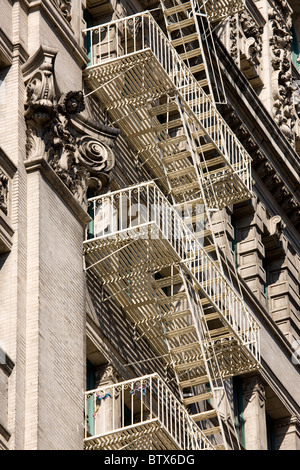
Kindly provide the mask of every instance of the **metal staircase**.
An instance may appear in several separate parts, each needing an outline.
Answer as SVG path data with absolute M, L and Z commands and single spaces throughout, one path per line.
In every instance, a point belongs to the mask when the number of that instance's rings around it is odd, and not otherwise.
M 137 337 L 145 337 L 155 352 L 173 367 L 182 403 L 190 409 L 194 420 L 215 449 L 239 448 L 230 408 L 226 401 L 224 379 L 257 369 L 259 365 L 259 329 L 236 289 L 224 273 L 222 260 L 212 229 L 211 213 L 251 196 L 251 159 L 214 106 L 215 86 L 210 83 L 198 18 L 205 10 L 205 20 L 219 20 L 230 11 L 240 8 L 243 2 L 221 1 L 200 3 L 192 0 L 184 3 L 162 3 L 169 39 L 165 36 L 148 11 L 86 30 L 92 46 L 93 62 L 85 73 L 86 84 L 95 92 L 115 124 L 120 128 L 135 151 L 139 165 L 146 165 L 155 180 L 92 199 L 94 227 L 92 238 L 84 241 L 85 271 L 91 270 L 100 279 L 106 298 L 115 298 L 135 326 Z M 208 87 L 209 95 L 205 93 L 203 87 Z

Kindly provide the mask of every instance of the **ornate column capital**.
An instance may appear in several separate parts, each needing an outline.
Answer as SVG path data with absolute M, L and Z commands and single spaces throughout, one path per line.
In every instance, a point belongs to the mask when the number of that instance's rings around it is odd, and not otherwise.
M 263 383 L 259 377 L 255 376 L 245 380 L 242 385 L 243 389 L 243 396 L 245 400 L 249 403 L 250 403 L 256 398 L 258 398 L 259 402 L 259 406 L 262 407 L 264 406 L 266 398 L 265 391 L 265 387 Z
M 51 60 L 44 61 L 39 68 L 31 77 L 26 85 L 25 108 L 25 118 L 27 129 L 27 159 L 33 159 L 39 157 L 43 157 L 68 188 L 79 203 L 86 208 L 87 203 L 86 198 L 87 189 L 91 188 L 96 196 L 110 181 L 110 173 L 115 163 L 114 154 L 106 139 L 101 140 L 101 134 L 98 138 L 74 127 L 73 122 L 77 116 L 85 110 L 83 91 L 72 91 L 62 94 L 57 93 L 53 68 L 54 58 Z

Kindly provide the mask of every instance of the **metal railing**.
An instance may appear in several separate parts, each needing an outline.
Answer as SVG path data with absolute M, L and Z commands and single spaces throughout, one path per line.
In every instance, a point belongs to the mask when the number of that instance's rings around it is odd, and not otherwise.
M 92 52 L 92 59 L 88 69 L 92 69 L 98 66 L 107 64 L 133 55 L 142 53 L 150 50 L 162 67 L 168 78 L 182 98 L 182 105 L 191 113 L 196 124 L 205 130 L 206 134 L 219 150 L 227 161 L 232 167 L 235 173 L 239 175 L 246 186 L 250 191 L 252 186 L 251 171 L 251 158 L 202 88 L 154 19 L 150 12 L 146 11 L 135 15 L 83 30 L 88 36 Z M 137 56 L 136 62 L 139 66 L 140 62 Z M 131 64 L 130 68 L 136 66 Z
M 105 436 L 105 446 L 109 449 L 111 435 L 112 442 L 116 434 L 124 436 L 121 446 L 126 442 L 129 447 L 134 439 L 139 439 L 139 430 L 142 426 L 144 430 L 149 425 L 156 424 L 168 440 L 173 441 L 179 450 L 212 450 L 213 446 L 207 438 L 197 426 L 186 410 L 158 374 L 152 374 L 118 383 L 103 386 L 85 393 L 85 414 L 86 418 L 85 435 L 85 441 L 95 440 Z M 127 430 L 133 431 L 129 438 Z
M 241 340 L 243 345 L 247 347 L 258 361 L 260 356 L 259 347 L 259 329 L 258 325 L 246 307 L 243 300 L 215 262 L 206 251 L 199 238 L 188 228 L 178 212 L 168 201 L 154 182 L 150 181 L 88 200 L 92 207 L 93 219 L 93 229 L 89 236 L 98 239 L 113 238 L 126 239 L 145 238 L 154 239 L 161 238 L 168 241 L 182 264 L 198 285 L 201 291 L 215 307 Z

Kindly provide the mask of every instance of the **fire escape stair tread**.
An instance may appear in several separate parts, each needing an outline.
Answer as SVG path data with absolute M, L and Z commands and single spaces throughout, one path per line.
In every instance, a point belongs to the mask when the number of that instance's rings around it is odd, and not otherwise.
M 202 54 L 201 48 L 195 48 L 180 54 L 179 55 L 182 60 L 187 60 L 191 58 L 196 57 Z
M 198 39 L 198 33 L 196 32 L 177 38 L 170 41 L 173 47 L 175 47 L 175 48 L 181 45 L 192 42 Z
M 182 336 L 186 334 L 193 333 L 194 333 L 196 329 L 194 325 L 190 325 L 188 326 L 168 331 L 165 336 L 169 339 L 170 338 Z
M 202 63 L 200 63 L 190 67 L 190 71 L 194 74 L 205 70 L 205 65 Z
M 169 286 L 178 284 L 182 282 L 182 279 L 181 274 L 175 274 L 177 275 L 170 276 L 155 280 L 152 283 L 152 287 L 157 288 L 167 287 Z
M 189 0 L 188 2 L 182 3 L 179 4 L 173 7 L 165 9 L 164 12 L 164 13 L 166 16 L 170 16 L 177 13 L 185 11 L 191 8 L 191 3 Z
M 169 313 L 166 314 L 161 316 L 161 320 L 166 323 L 169 322 L 183 318 L 191 315 L 191 313 L 190 309 L 184 309 L 186 310 L 181 310 Z
M 170 348 L 170 352 L 172 355 L 176 355 L 181 353 L 189 351 L 194 350 L 200 347 L 198 340 L 197 342 L 193 342 L 188 344 L 181 345 L 176 347 Z
M 192 387 L 209 383 L 209 377 L 205 374 L 200 376 L 195 377 L 180 381 L 179 384 L 181 389 L 187 388 L 188 387 Z M 199 395 L 203 395 L 203 391 L 202 393 Z M 203 398 L 206 399 L 208 398 Z
M 211 264 L 200 264 L 200 265 L 192 267 L 191 270 L 193 274 L 194 274 L 205 271 L 205 270 L 209 269 L 210 265 Z M 214 266 L 218 266 L 220 264 L 218 260 L 217 260 L 213 262 L 214 264 Z
M 210 399 L 214 398 L 213 397 L 213 394 L 210 392 L 206 392 L 208 393 L 205 393 L 186 398 L 183 399 L 183 404 L 186 406 L 192 404 Z
M 187 27 L 192 25 L 195 24 L 195 21 L 193 17 L 191 17 L 178 22 L 169 24 L 167 27 L 168 31 L 171 32 L 175 31 L 179 29 Z
M 188 150 L 183 150 L 183 151 L 175 153 L 171 155 L 164 156 L 163 159 L 163 163 L 166 165 L 176 162 L 191 156 L 191 152 Z
M 184 185 L 181 185 L 177 187 L 171 189 L 170 192 L 175 195 L 184 193 L 186 191 L 190 191 L 195 189 L 199 189 L 199 184 L 198 180 L 191 182 Z
M 199 358 L 199 359 L 192 361 L 186 361 L 183 363 L 179 363 L 174 365 L 175 370 L 178 372 L 180 372 L 190 370 L 195 368 L 200 367 L 204 365 L 204 363 L 203 359 Z M 197 385 L 202 383 L 203 382 L 197 382 L 197 380 L 195 378 L 195 385 L 197 383 Z M 184 388 L 188 385 L 181 385 L 181 383 L 178 384 L 183 388 Z M 197 379 L 202 380 L 202 377 L 198 378 Z
M 216 434 L 221 433 L 221 428 L 220 426 L 216 426 L 214 427 L 208 428 L 204 430 L 202 430 L 203 434 L 206 436 L 210 436 Z
M 191 415 L 191 416 L 194 420 L 195 421 L 201 421 L 206 419 L 210 419 L 218 416 L 217 412 L 214 408 L 213 410 L 210 410 L 198 413 Z
M 170 171 L 171 172 L 166 172 L 167 176 L 172 179 L 175 178 L 187 175 L 193 173 L 195 173 L 195 168 L 192 164 L 192 166 L 190 166 L 176 170 Z

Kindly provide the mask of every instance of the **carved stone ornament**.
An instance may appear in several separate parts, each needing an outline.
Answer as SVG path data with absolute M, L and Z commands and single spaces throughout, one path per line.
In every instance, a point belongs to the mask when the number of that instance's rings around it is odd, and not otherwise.
M 294 138 L 295 114 L 293 99 L 293 87 L 291 67 L 291 48 L 292 38 L 291 29 L 292 25 L 291 12 L 287 3 L 285 0 L 275 0 L 269 10 L 269 22 L 271 30 L 271 37 L 270 42 L 272 55 L 271 62 L 273 70 L 271 75 L 273 100 L 273 116 L 275 121 L 287 139 L 292 143 Z
M 0 168 L 0 210 L 6 214 L 7 216 L 8 212 L 8 178 Z
M 110 182 L 109 172 L 113 169 L 115 162 L 113 152 L 108 144 L 88 135 L 79 134 L 70 121 L 85 109 L 83 91 L 71 91 L 58 97 L 55 91 L 53 72 L 45 65 L 37 71 L 26 86 L 25 117 L 27 128 L 27 159 L 43 156 L 52 168 L 72 193 L 78 202 L 86 208 L 86 195 L 88 188 L 92 188 L 95 195 Z
M 262 382 L 256 377 L 253 378 L 248 380 L 243 383 L 243 396 L 245 401 L 249 403 L 250 403 L 256 398 L 258 399 L 259 405 L 262 408 L 265 404 L 266 395 L 265 394 L 265 388 Z
M 71 0 L 52 0 L 55 5 L 57 6 L 61 13 L 63 17 L 65 17 L 68 22 L 70 22 L 72 18 L 71 13 Z

